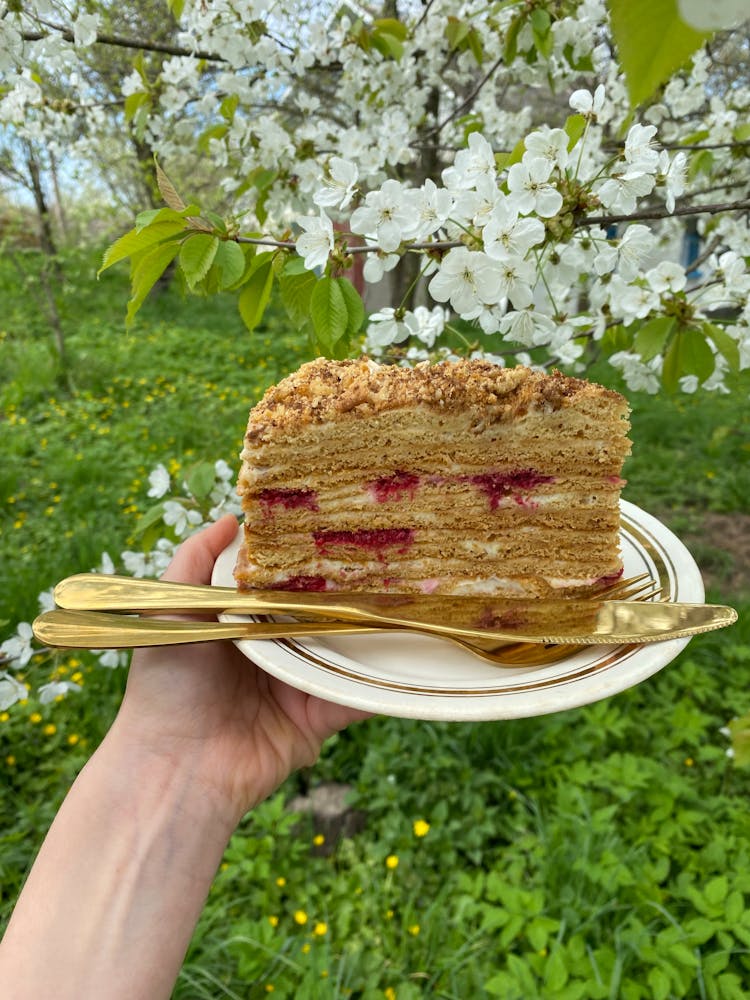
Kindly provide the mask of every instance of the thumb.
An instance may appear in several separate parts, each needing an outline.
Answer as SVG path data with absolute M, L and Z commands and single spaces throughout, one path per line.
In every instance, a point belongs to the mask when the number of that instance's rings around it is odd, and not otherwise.
M 221 552 L 231 543 L 237 532 L 238 523 L 235 515 L 227 514 L 211 525 L 193 535 L 180 545 L 162 578 L 169 581 L 197 584 L 210 584 L 214 565 Z

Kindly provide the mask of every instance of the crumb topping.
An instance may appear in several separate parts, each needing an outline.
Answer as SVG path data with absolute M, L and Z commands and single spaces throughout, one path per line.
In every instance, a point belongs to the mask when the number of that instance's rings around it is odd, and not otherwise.
M 250 413 L 246 438 L 248 442 L 266 440 L 277 431 L 287 432 L 300 429 L 310 424 L 366 416 L 414 405 L 423 405 L 439 411 L 474 411 L 484 423 L 515 418 L 533 408 L 556 410 L 566 406 L 575 397 L 598 398 L 621 404 L 624 412 L 628 405 L 621 395 L 604 387 L 554 371 L 548 374 L 522 366 L 504 368 L 482 360 L 462 360 L 435 364 L 423 363 L 413 368 L 376 364 L 366 358 L 338 361 L 320 358 L 307 364 L 269 389 Z

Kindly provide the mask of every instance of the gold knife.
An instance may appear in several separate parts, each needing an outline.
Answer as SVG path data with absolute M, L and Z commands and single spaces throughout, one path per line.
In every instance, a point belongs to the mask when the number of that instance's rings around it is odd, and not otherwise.
M 188 613 L 211 611 L 239 614 L 289 614 L 322 617 L 342 622 L 411 629 L 451 637 L 510 642 L 589 644 L 623 644 L 657 642 L 726 627 L 737 620 L 737 612 L 727 606 L 658 602 L 495 599 L 487 596 L 466 597 L 462 596 L 264 591 L 240 592 L 230 588 L 200 586 L 98 574 L 83 574 L 63 580 L 54 590 L 55 602 L 63 609 L 132 612 L 170 611 Z

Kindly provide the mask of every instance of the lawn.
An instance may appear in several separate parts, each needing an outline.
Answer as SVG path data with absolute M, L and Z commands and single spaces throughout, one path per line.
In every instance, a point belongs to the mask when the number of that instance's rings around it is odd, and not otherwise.
M 325 997 L 579 1000 L 740 999 L 750 978 L 750 777 L 727 757 L 726 722 L 750 709 L 750 587 L 742 557 L 747 545 L 750 441 L 747 374 L 731 396 L 632 398 L 634 454 L 628 465 L 626 498 L 659 516 L 689 541 L 706 574 L 711 598 L 737 605 L 742 619 L 733 629 L 694 639 L 674 664 L 633 690 L 582 709 L 508 723 L 446 724 L 376 718 L 329 741 L 316 768 L 293 777 L 278 794 L 245 819 L 225 855 L 176 989 L 175 998 Z M 149 508 L 148 473 L 160 461 L 179 477 L 201 460 L 236 462 L 248 409 L 265 387 L 308 356 L 274 309 L 262 330 L 245 333 L 231 303 L 184 299 L 173 288 L 146 306 L 130 331 L 122 323 L 127 292 L 122 275 L 92 281 L 93 262 L 81 256 L 66 263 L 72 276 L 62 305 L 73 389 L 64 388 L 38 303 L 20 291 L 16 273 L 0 264 L 1 523 L 0 542 L 0 639 L 38 612 L 38 595 L 61 578 L 139 544 L 138 517 Z M 65 791 L 113 718 L 126 672 L 95 667 L 93 657 L 66 653 L 32 660 L 24 676 L 34 686 L 52 674 L 77 680 L 83 690 L 59 703 L 40 705 L 34 697 L 0 715 L 0 928 L 7 919 L 26 870 Z M 287 801 L 334 783 L 350 788 L 346 834 L 321 828 Z

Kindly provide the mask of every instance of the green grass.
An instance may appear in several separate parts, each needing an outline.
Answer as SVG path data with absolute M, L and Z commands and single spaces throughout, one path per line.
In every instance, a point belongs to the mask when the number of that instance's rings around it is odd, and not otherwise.
M 700 556 L 711 571 L 711 596 L 738 605 L 742 620 L 731 630 L 696 638 L 670 667 L 633 690 L 584 708 L 535 719 L 479 724 L 444 724 L 376 718 L 329 741 L 316 768 L 291 778 L 278 795 L 246 818 L 224 857 L 175 992 L 175 999 L 276 997 L 439 998 L 502 997 L 506 1000 L 739 999 L 750 976 L 750 777 L 727 757 L 726 721 L 750 709 L 750 593 L 727 589 L 737 579 L 735 557 L 714 535 L 700 534 L 705 516 L 747 514 L 750 436 L 746 403 L 750 379 L 744 375 L 732 396 L 632 398 L 634 454 L 628 465 L 627 499 L 701 538 Z M 122 274 L 93 283 L 91 261 L 81 257 L 68 263 L 72 279 L 62 306 L 75 389 L 67 392 L 32 289 L 1 263 L 0 417 L 0 618 L 9 620 L 0 637 L 37 613 L 37 595 L 64 576 L 96 565 L 104 549 L 115 557 L 131 543 L 140 513 L 149 507 L 146 476 L 159 460 L 182 472 L 199 459 L 236 461 L 248 408 L 267 385 L 307 357 L 277 314 L 254 336 L 243 331 L 231 303 L 183 299 L 173 289 L 147 306 L 132 331 L 122 327 L 126 289 Z M 51 674 L 78 679 L 84 690 L 60 703 L 41 707 L 32 696 L 0 717 L 0 925 L 7 918 L 25 872 L 64 793 L 108 726 L 120 699 L 125 671 L 105 671 L 85 655 L 62 653 L 33 661 L 23 675 L 34 687 Z M 346 782 L 364 823 L 362 831 L 316 849 L 310 821 L 283 808 L 289 796 L 325 781 Z M 421 818 L 429 823 L 428 835 L 417 838 L 412 824 Z

